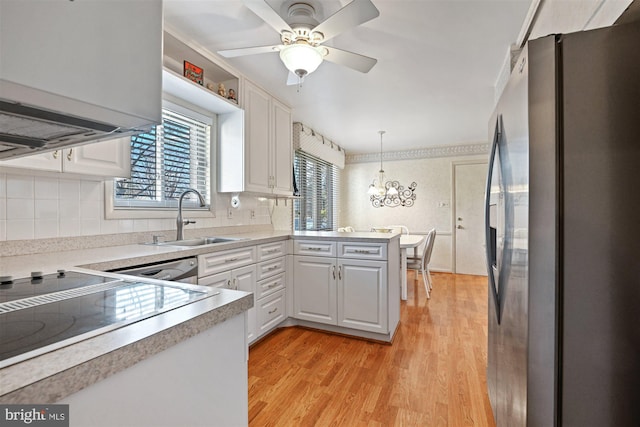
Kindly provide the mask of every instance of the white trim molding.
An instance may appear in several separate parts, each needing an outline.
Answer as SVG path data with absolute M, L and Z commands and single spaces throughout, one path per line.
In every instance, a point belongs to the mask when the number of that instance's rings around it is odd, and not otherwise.
M 384 152 L 383 157 L 383 161 L 410 160 L 428 158 L 450 157 L 476 155 L 488 155 L 489 151 L 489 143 L 477 143 L 472 144 L 449 146 L 441 146 L 409 150 Z M 359 163 L 380 162 L 380 153 L 366 153 L 364 154 L 348 154 L 346 157 L 346 164 Z

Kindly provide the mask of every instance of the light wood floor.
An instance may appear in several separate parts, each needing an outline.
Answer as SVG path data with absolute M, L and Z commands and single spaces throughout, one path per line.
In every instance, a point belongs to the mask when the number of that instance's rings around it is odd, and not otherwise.
M 427 301 L 422 281 L 409 271 L 408 301 L 402 303 L 400 325 L 392 345 L 379 344 L 295 327 L 280 329 L 251 348 L 249 363 L 249 418 L 251 426 L 495 426 L 486 390 L 487 296 L 486 277 L 433 273 L 434 287 L 431 298 Z

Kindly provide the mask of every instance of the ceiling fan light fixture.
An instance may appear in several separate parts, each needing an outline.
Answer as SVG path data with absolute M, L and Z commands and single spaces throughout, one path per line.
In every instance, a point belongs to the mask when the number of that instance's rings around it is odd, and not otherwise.
M 301 44 L 299 43 L 286 46 L 280 51 L 280 57 L 286 68 L 301 78 L 311 73 L 316 70 L 318 66 L 322 63 L 323 57 L 321 49 L 313 47 L 307 44 Z

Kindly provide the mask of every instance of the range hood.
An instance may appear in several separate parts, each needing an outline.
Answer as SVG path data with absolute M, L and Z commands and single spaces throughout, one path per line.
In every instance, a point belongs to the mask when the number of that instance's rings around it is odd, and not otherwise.
M 131 129 L 47 110 L 16 103 L 0 100 L 0 159 L 13 158 L 27 155 L 42 151 L 49 151 L 99 140 L 135 134 L 147 129 L 145 128 Z
M 144 132 L 161 121 L 162 65 L 162 2 L 129 0 L 114 2 L 74 2 L 66 0 L 0 0 L 0 56 L 0 159 L 6 159 Z

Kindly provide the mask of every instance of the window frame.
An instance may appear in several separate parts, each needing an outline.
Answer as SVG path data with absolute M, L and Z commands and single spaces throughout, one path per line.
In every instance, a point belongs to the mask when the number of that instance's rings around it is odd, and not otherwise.
M 211 126 L 209 156 L 210 154 L 210 186 L 209 205 L 204 208 L 194 205 L 183 204 L 183 212 L 189 212 L 189 218 L 215 218 L 216 184 L 216 178 L 217 114 L 203 109 L 191 104 L 186 101 L 163 93 L 162 107 L 207 123 Z M 154 219 L 175 218 L 177 210 L 177 205 L 171 206 L 146 207 L 116 206 L 115 201 L 115 179 L 105 180 L 105 219 Z
M 310 154 L 302 150 L 296 150 L 294 153 L 294 164 L 297 168 L 296 173 L 296 183 L 300 193 L 300 198 L 296 198 L 294 202 L 292 219 L 294 231 L 336 231 L 338 222 L 338 206 L 340 194 L 340 183 L 339 168 L 335 165 Z M 310 202 L 314 205 L 311 209 L 312 211 L 313 228 L 307 228 L 305 219 L 304 229 L 300 227 L 306 217 L 308 203 L 306 197 L 307 193 L 304 189 L 305 182 L 303 181 L 303 177 L 306 173 L 307 169 L 306 163 L 310 161 L 314 162 L 316 171 L 312 172 L 314 176 L 311 181 L 316 184 L 312 189 L 314 199 Z M 328 227 L 320 228 L 320 219 L 321 203 L 318 203 L 319 193 L 322 189 L 317 184 L 321 184 L 322 180 L 318 177 L 322 173 L 320 167 L 329 168 L 327 176 L 331 182 L 326 183 L 328 195 L 325 206 L 329 220 Z M 302 168 L 299 156 L 303 158 L 305 162 Z

